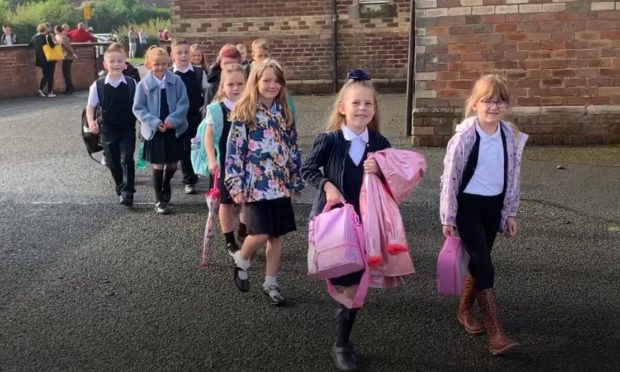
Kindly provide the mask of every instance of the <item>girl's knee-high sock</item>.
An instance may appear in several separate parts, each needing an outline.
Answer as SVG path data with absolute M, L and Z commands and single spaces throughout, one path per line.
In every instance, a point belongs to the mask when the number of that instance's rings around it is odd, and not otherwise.
M 155 194 L 157 202 L 161 202 L 162 200 L 162 188 L 164 177 L 164 170 L 160 169 L 153 169 L 153 180 L 155 192 Z
M 176 171 L 176 168 L 170 168 L 166 167 L 164 171 L 164 177 L 163 190 L 167 191 L 171 190 L 171 186 L 170 184 L 173 177 Z

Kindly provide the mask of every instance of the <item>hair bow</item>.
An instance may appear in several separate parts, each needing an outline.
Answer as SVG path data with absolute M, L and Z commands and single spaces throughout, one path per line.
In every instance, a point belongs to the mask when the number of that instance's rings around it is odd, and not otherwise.
M 347 73 L 347 80 L 360 81 L 366 81 L 371 80 L 371 76 L 365 70 L 357 68 L 352 70 Z

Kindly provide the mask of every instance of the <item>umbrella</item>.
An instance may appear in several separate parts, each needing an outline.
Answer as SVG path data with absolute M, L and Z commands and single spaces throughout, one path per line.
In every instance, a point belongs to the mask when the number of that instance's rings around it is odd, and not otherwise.
M 213 244 L 213 240 L 215 233 L 215 222 L 218 215 L 220 197 L 220 193 L 217 184 L 217 172 L 211 177 L 212 183 L 212 187 L 205 194 L 206 202 L 209 210 L 205 227 L 203 243 L 203 249 L 201 259 L 201 266 L 205 266 L 209 250 Z

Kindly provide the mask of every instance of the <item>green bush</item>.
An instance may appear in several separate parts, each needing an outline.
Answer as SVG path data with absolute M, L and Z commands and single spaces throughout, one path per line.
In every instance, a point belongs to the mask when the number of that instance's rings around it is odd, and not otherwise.
M 31 37 L 36 33 L 36 26 L 41 23 L 49 23 L 52 27 L 67 22 L 75 22 L 79 21 L 80 17 L 78 10 L 63 0 L 48 0 L 48 1 L 36 3 L 28 3 L 21 5 L 17 5 L 14 12 L 8 11 L 5 15 L 5 19 L 11 26 L 13 31 L 17 36 L 20 43 L 27 43 Z
M 96 32 L 103 33 L 108 32 L 117 27 L 130 24 L 141 24 L 147 22 L 152 19 L 158 19 L 169 20 L 171 16 L 169 8 L 158 8 L 141 4 L 136 4 L 135 1 L 115 0 L 108 0 L 92 3 L 92 12 L 93 18 L 90 22 L 90 24 Z

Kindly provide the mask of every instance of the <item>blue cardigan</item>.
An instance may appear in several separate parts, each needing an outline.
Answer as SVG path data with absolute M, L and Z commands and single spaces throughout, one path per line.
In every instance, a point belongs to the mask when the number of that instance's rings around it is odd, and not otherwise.
M 136 117 L 141 123 L 141 134 L 146 140 L 151 140 L 157 131 L 157 127 L 160 122 L 160 88 L 158 83 L 152 72 L 149 72 L 144 79 L 139 82 L 137 86 L 134 98 L 133 111 Z M 167 101 L 170 113 L 166 119 L 172 122 L 178 139 L 188 128 L 187 115 L 189 107 L 189 102 L 185 87 L 180 77 L 167 70 L 166 69 L 165 76 Z

